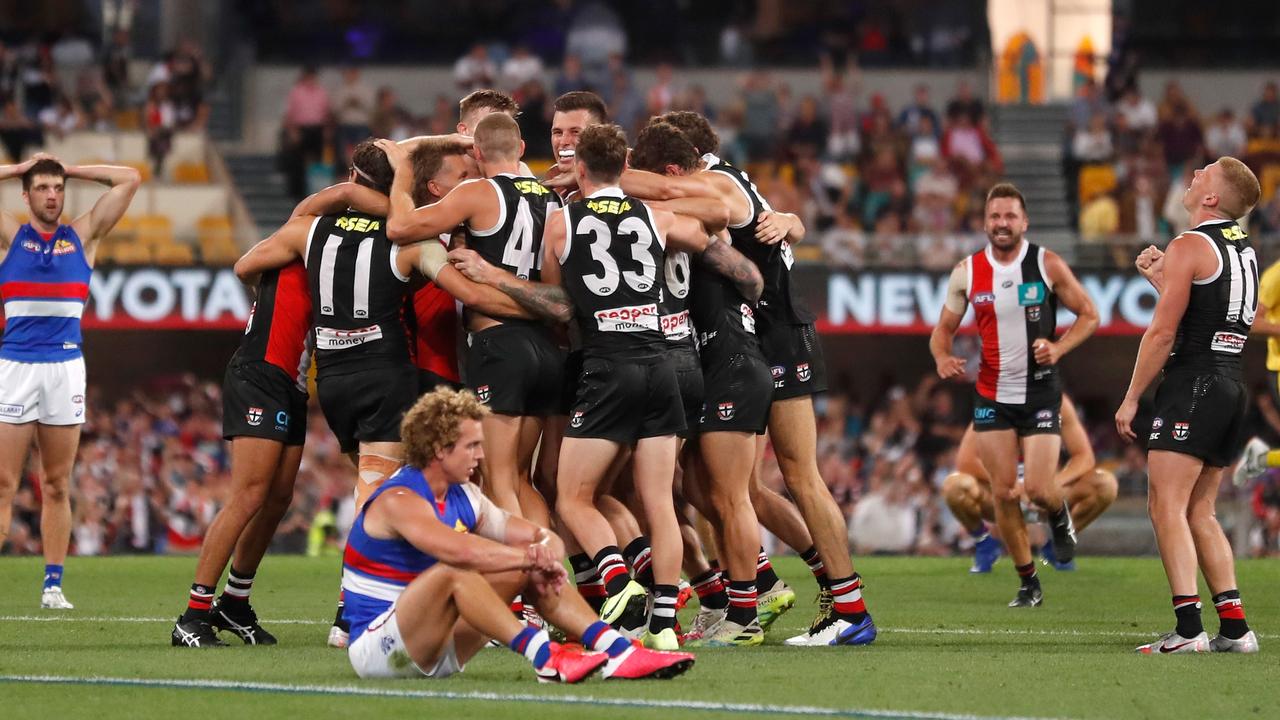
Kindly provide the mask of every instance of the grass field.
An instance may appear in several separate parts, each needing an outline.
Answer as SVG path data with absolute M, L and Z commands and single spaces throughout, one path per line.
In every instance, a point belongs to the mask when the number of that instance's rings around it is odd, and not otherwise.
M 1157 559 L 1083 558 L 1074 574 L 1042 570 L 1046 601 L 1038 610 L 1012 610 L 1005 607 L 1017 586 L 1006 558 L 989 576 L 969 576 L 965 559 L 869 558 L 858 563 L 868 585 L 866 596 L 881 633 L 874 646 L 860 648 L 786 648 L 780 643 L 811 620 L 813 585 L 802 563 L 791 557 L 775 564 L 802 597 L 795 610 L 780 620 L 762 648 L 700 651 L 696 667 L 679 680 L 624 683 L 595 680 L 573 687 L 538 685 L 523 660 L 507 650 L 485 650 L 457 677 L 442 681 L 358 681 L 343 654 L 323 646 L 339 573 L 334 559 L 268 558 L 254 588 L 254 605 L 282 645 L 194 651 L 169 647 L 171 621 L 183 608 L 194 558 L 72 558 L 65 587 L 77 610 L 62 614 L 38 610 L 39 559 L 0 559 L 0 718 L 176 717 L 190 712 L 202 717 L 386 717 L 579 718 L 735 717 L 747 715 L 886 717 L 1223 717 L 1277 717 L 1276 683 L 1280 678 L 1280 593 L 1280 563 L 1248 560 L 1239 564 L 1240 583 L 1251 623 L 1262 638 L 1262 654 L 1138 657 L 1131 648 L 1173 625 L 1166 585 Z M 1212 635 L 1218 623 L 1208 602 L 1204 622 Z

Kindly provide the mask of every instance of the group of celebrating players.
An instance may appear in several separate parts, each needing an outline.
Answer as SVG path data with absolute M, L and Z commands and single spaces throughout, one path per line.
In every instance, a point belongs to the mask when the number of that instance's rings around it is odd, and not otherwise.
M 306 433 L 307 377 L 314 353 L 316 390 L 328 425 L 353 463 L 357 513 L 344 554 L 341 597 L 328 644 L 345 648 L 360 677 L 450 676 L 492 638 L 527 657 L 541 681 L 576 682 L 598 671 L 606 678 L 674 677 L 695 661 L 682 647 L 752 646 L 795 602 L 796 594 L 773 570 L 759 540 L 762 525 L 804 557 L 818 585 L 818 612 L 807 631 L 785 641 L 796 646 L 865 645 L 877 638 L 847 547 L 845 520 L 818 472 L 813 394 L 826 390 L 823 358 L 811 315 L 792 292 L 790 244 L 805 237 L 798 217 L 774 211 L 743 171 L 717 158 L 718 138 L 705 118 L 689 111 L 653 117 L 631 147 L 597 95 L 576 91 L 557 98 L 551 129 L 556 165 L 540 180 L 525 167 L 515 101 L 486 89 L 462 98 L 456 135 L 362 142 L 354 151 L 349 180 L 306 198 L 282 228 L 241 257 L 234 270 L 258 293 L 248 326 L 224 379 L 224 434 L 230 439 L 234 492 L 207 531 L 186 608 L 170 633 L 173 646 L 216 647 L 223 630 L 250 644 L 275 644 L 249 604 L 255 573 L 291 498 Z M 989 571 L 1004 544 L 1021 580 L 1012 608 L 1043 603 L 1022 502 L 1048 519 L 1047 562 L 1071 569 L 1077 534 L 1115 498 L 1115 477 L 1099 469 L 1055 365 L 1098 327 L 1094 305 L 1061 257 L 1026 241 L 1026 203 L 1013 185 L 999 184 L 987 196 L 988 247 L 956 265 L 930 346 L 941 378 L 961 376 L 966 362 L 952 354 L 952 340 L 971 305 L 983 345 L 973 416 L 943 495 L 976 541 L 975 572 Z M 1184 200 L 1198 225 L 1161 251 L 1144 250 L 1137 267 L 1162 293 L 1116 427 L 1129 438 L 1137 399 L 1164 366 L 1151 440 L 1151 515 L 1174 596 L 1178 627 L 1141 652 L 1257 651 L 1236 588 L 1231 552 L 1213 514 L 1213 497 L 1241 430 L 1240 355 L 1258 302 L 1256 258 L 1236 220 L 1258 201 L 1257 179 L 1238 160 L 1224 158 L 1198 172 Z M 1210 642 L 1201 625 L 1194 578 L 1197 558 L 1215 595 L 1222 631 Z M 766 429 L 791 498 L 786 499 L 760 482 Z M 100 238 L 128 204 L 115 198 L 78 233 Z M 683 572 L 699 601 L 699 613 L 683 634 L 677 624 Z M 1073 325 L 1057 338 L 1058 301 L 1077 315 Z M 5 353 L 25 342 L 12 318 L 5 332 Z M 224 591 L 215 599 L 216 584 L 230 563 Z M 5 283 L 6 310 L 19 290 Z M 32 224 L 60 227 L 43 213 Z M 10 242 L 33 226 L 4 232 Z M 1057 468 L 1064 434 L 1068 460 Z

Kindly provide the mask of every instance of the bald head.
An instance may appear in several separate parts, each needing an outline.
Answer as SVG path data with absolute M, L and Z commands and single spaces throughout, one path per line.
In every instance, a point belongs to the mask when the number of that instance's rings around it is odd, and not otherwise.
M 480 154 L 489 162 L 498 162 L 518 160 L 523 152 L 523 146 L 519 126 L 512 117 L 504 113 L 492 113 L 482 118 L 477 124 L 474 131 L 475 145 Z
M 1261 193 L 1260 183 L 1255 175 L 1242 161 L 1230 156 L 1224 156 L 1217 161 L 1221 186 L 1219 190 L 1219 209 L 1235 220 L 1247 215 L 1259 201 Z

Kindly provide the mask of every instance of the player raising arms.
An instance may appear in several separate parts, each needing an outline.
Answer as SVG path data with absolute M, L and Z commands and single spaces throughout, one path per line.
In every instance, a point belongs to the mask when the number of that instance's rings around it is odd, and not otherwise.
M 85 417 L 86 379 L 80 322 L 99 243 L 125 213 L 142 180 L 137 169 L 105 165 L 65 166 L 54 156 L 39 154 L 20 164 L 0 166 L 0 180 L 20 177 L 31 221 L 22 224 L 8 212 L 0 214 L 0 292 L 6 320 L 0 348 L 0 548 L 9 534 L 13 501 L 33 437 L 41 450 L 41 532 L 45 567 L 41 608 L 74 609 L 62 591 L 63 570 L 71 535 L 70 478 Z M 68 179 L 92 180 L 110 187 L 91 208 L 70 224 L 60 224 Z
M 488 179 L 462 183 L 437 203 L 415 209 L 410 192 L 413 178 L 400 147 L 386 140 L 378 142 L 390 156 L 397 175 L 390 196 L 388 235 L 396 241 L 411 241 L 436 236 L 463 224 L 467 228 L 468 246 L 522 278 L 539 279 L 541 237 L 549 200 L 555 195 L 531 177 L 517 175 L 524 146 L 514 119 L 503 113 L 491 113 L 480 120 L 475 128 L 475 152 L 481 172 Z M 492 498 L 503 508 L 545 525 L 550 523 L 547 508 L 528 480 L 535 444 L 520 442 L 527 434 L 526 427 L 553 413 L 559 403 L 563 382 L 564 358 L 546 326 L 540 322 L 491 317 L 471 308 L 468 312 L 469 346 L 466 382 L 495 413 L 485 418 L 486 451 L 485 476 Z
M 1095 307 L 1066 263 L 1056 254 L 1028 242 L 1024 237 L 1028 225 L 1025 200 L 1013 184 L 999 183 L 988 192 L 985 209 L 985 229 L 989 239 L 988 247 L 961 261 L 952 272 L 944 307 L 929 343 L 941 379 L 963 375 L 965 361 L 951 354 L 954 336 L 970 303 L 974 308 L 982 345 L 981 367 L 974 397 L 974 421 L 978 454 L 991 479 L 995 518 L 1022 584 L 1010 607 L 1034 607 L 1042 603 L 1042 592 L 1030 548 L 1017 479 L 1017 458 L 1023 456 L 1025 496 L 1050 519 L 1056 561 L 1069 564 L 1074 557 L 1076 540 L 1070 510 L 1054 478 L 1061 446 L 1060 429 L 1061 385 L 1056 366 L 1061 357 L 1080 345 L 1099 325 Z M 1055 339 L 1058 299 L 1078 317 L 1061 339 Z
M 1258 652 L 1258 638 L 1248 627 L 1236 580 L 1232 549 L 1216 517 L 1215 504 L 1224 469 L 1232 461 L 1241 438 L 1249 398 L 1242 382 L 1241 357 L 1255 316 L 1258 299 L 1258 275 L 1256 255 L 1237 219 L 1248 215 L 1260 197 L 1259 181 L 1245 164 L 1234 158 L 1224 157 L 1197 171 L 1182 198 L 1194 228 L 1179 236 L 1143 270 L 1160 294 L 1152 321 L 1142 339 L 1129 388 L 1115 418 L 1118 432 L 1128 441 L 1137 439 L 1132 424 L 1140 398 L 1164 368 L 1157 391 L 1148 445 L 1149 511 L 1169 584 L 1177 623 L 1174 630 L 1136 649 L 1145 654 L 1188 652 Z M 1219 634 L 1210 641 L 1202 626 L 1196 576 L 1197 561 L 1212 594 L 1221 624 Z
M 988 573 L 999 556 L 1002 546 L 1000 540 L 991 534 L 988 523 L 995 521 L 991 479 L 978 454 L 976 434 L 971 424 L 966 430 L 957 449 L 956 470 L 943 481 L 942 494 L 954 516 L 976 541 L 974 563 L 969 572 Z M 1071 512 L 1073 526 L 1078 534 L 1102 514 L 1115 500 L 1118 487 L 1115 474 L 1098 466 L 1087 433 L 1070 398 L 1064 394 L 1061 409 L 1061 432 L 1063 447 L 1068 457 L 1066 462 L 1057 472 L 1054 481 L 1062 490 Z M 1058 563 L 1053 554 L 1053 540 L 1047 540 L 1041 550 L 1043 560 L 1061 570 L 1074 569 L 1074 563 Z
M 411 677 L 443 678 L 460 671 L 491 636 L 527 658 L 540 682 L 579 682 L 600 669 L 606 679 L 671 678 L 693 666 L 692 654 L 657 652 L 636 646 L 597 618 L 580 596 L 566 584 L 561 540 L 547 530 L 498 508 L 467 481 L 483 456 L 482 420 L 489 411 L 469 392 L 441 388 L 420 398 L 406 414 L 402 430 L 407 464 L 385 481 L 366 501 L 355 519 L 344 555 L 343 582 L 352 634 L 348 655 L 355 672 L 362 678 Z M 547 619 L 591 648 L 591 652 L 551 642 L 546 631 L 524 626 L 509 613 L 506 604 L 515 593 L 523 593 Z

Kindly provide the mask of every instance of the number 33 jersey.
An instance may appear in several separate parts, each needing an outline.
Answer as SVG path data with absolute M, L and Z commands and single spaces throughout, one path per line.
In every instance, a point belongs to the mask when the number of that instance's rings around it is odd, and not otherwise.
M 400 274 L 395 264 L 399 249 L 386 238 L 386 219 L 349 210 L 344 213 L 317 217 L 309 233 L 305 257 L 312 303 L 317 371 L 324 374 L 354 372 L 372 365 L 409 363 L 409 340 L 403 312 L 406 297 L 410 291 L 409 276 Z
M 665 348 L 659 317 L 659 306 L 663 301 L 663 285 L 658 274 L 664 271 L 665 239 L 659 235 L 651 210 L 641 201 L 625 195 L 618 186 L 601 188 L 587 198 L 569 204 L 564 211 L 567 236 L 560 262 L 562 267 L 562 281 L 573 303 L 577 320 L 582 332 L 584 351 L 589 356 L 610 355 L 633 359 L 663 352 Z

